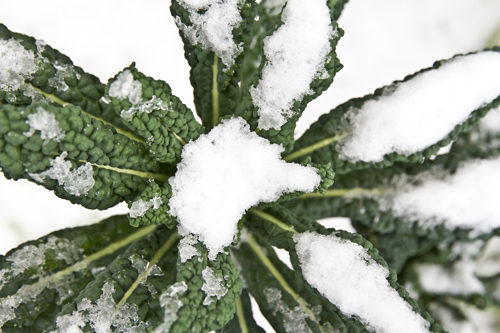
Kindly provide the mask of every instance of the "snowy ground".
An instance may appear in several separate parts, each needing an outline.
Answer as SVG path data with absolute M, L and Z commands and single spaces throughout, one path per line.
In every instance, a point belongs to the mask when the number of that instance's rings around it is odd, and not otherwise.
M 322 113 L 350 98 L 372 92 L 376 88 L 432 64 L 434 60 L 450 57 L 454 54 L 484 48 L 495 34 L 500 45 L 500 0 L 350 0 L 339 23 L 346 32 L 339 45 L 339 56 L 345 67 L 337 76 L 332 87 L 309 106 L 299 124 L 297 134 L 301 133 Z M 123 0 L 76 0 L 72 1 L 56 0 L 0 0 L 0 21 L 11 29 L 40 38 L 71 57 L 76 64 L 105 81 L 134 60 L 138 68 L 146 74 L 167 81 L 175 92 L 188 106 L 193 107 L 192 92 L 188 77 L 188 65 L 184 59 L 181 41 L 169 12 L 170 1 L 154 0 L 143 1 Z M 56 198 L 53 194 L 36 185 L 22 181 L 7 181 L 0 175 L 0 254 L 22 242 L 63 227 L 90 223 L 112 214 L 125 211 L 124 205 L 103 212 L 88 210 Z

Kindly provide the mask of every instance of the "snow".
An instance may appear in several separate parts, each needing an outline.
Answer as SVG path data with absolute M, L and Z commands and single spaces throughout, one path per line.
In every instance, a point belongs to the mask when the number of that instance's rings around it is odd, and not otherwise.
M 116 304 L 112 296 L 115 290 L 113 284 L 109 282 L 105 282 L 102 288 L 102 292 L 100 297 L 94 304 L 89 299 L 85 298 L 78 303 L 77 308 L 72 314 L 57 317 L 56 321 L 57 327 L 55 332 L 60 333 L 65 333 L 70 331 L 77 332 L 88 324 L 96 333 L 121 332 L 121 333 L 146 331 L 148 324 L 140 321 L 138 314 L 138 308 L 136 304 L 123 304 L 117 309 Z
M 327 236 L 310 232 L 295 235 L 296 249 L 303 274 L 308 283 L 315 288 L 325 297 L 334 304 L 344 313 L 349 316 L 355 315 L 375 330 L 389 333 L 410 332 L 428 332 L 428 325 L 422 317 L 413 311 L 409 304 L 404 301 L 396 290 L 392 288 L 387 280 L 389 274 L 388 270 L 374 261 L 363 247 L 357 244 L 332 235 Z
M 306 312 L 301 306 L 297 306 L 292 309 L 290 309 L 282 299 L 281 291 L 275 288 L 270 288 L 268 287 L 264 289 L 264 293 L 266 300 L 269 304 L 273 310 L 273 315 L 276 315 L 276 313 L 280 313 L 283 317 L 283 326 L 286 333 L 310 333 L 312 332 L 307 324 L 306 319 L 310 317 Z M 322 330 L 322 332 L 327 332 L 329 331 Z
M 184 305 L 179 299 L 179 295 L 185 293 L 188 289 L 187 284 L 183 281 L 180 282 L 177 282 L 169 287 L 165 292 L 160 295 L 159 301 L 161 306 L 164 311 L 163 323 L 157 327 L 153 332 L 156 333 L 168 332 L 171 326 L 178 318 L 177 313 L 179 309 Z
M 273 144 L 249 130 L 248 124 L 241 118 L 234 118 L 224 121 L 207 134 L 201 136 L 183 147 L 181 162 L 177 166 L 177 172 L 169 181 L 172 188 L 172 196 L 169 202 L 170 213 L 178 218 L 179 223 L 189 233 L 195 234 L 208 248 L 210 258 L 214 258 L 226 246 L 230 245 L 237 231 L 237 224 L 247 209 L 261 202 L 272 202 L 278 199 L 282 194 L 296 191 L 311 192 L 318 186 L 321 180 L 315 168 L 303 166 L 295 163 L 285 163 L 280 157 L 284 147 Z
M 187 234 L 181 238 L 178 245 L 179 257 L 181 261 L 181 263 L 185 263 L 186 261 L 191 259 L 192 257 L 201 255 L 200 251 L 196 248 L 197 247 L 192 246 L 198 243 L 198 239 L 195 235 L 189 234 Z M 181 232 L 178 233 L 181 234 Z
M 131 121 L 133 117 L 136 113 L 146 113 L 148 114 L 155 110 L 172 110 L 172 104 L 165 102 L 160 98 L 154 95 L 149 100 L 145 101 L 140 101 L 136 103 L 138 104 L 133 104 L 129 109 L 121 111 L 120 116 L 127 121 Z
M 223 282 L 224 281 L 222 277 L 218 277 L 215 273 L 210 267 L 206 267 L 202 272 L 202 276 L 204 281 L 201 290 L 205 292 L 206 296 L 203 302 L 203 305 L 206 306 L 210 305 L 214 300 L 215 297 L 218 300 L 225 296 L 228 290 L 224 285 Z
M 29 137 L 33 135 L 36 131 L 40 131 L 40 135 L 41 139 L 46 140 L 60 141 L 65 135 L 65 132 L 59 127 L 59 123 L 56 119 L 55 115 L 49 112 L 41 107 L 37 107 L 37 113 L 29 114 L 26 123 L 30 126 L 30 130 L 22 134 Z
M 126 70 L 121 72 L 111 84 L 108 92 L 109 96 L 114 97 L 120 99 L 128 99 L 130 103 L 134 104 L 138 104 L 141 100 L 142 96 L 142 85 L 140 81 L 134 80 L 132 72 L 130 70 Z
M 58 181 L 58 184 L 63 187 L 65 191 L 72 195 L 77 196 L 86 195 L 90 189 L 94 186 L 95 182 L 93 175 L 93 169 L 90 163 L 88 162 L 74 170 L 71 170 L 73 164 L 69 161 L 65 161 L 65 159 L 68 155 L 65 150 L 61 155 L 57 157 L 50 162 L 51 168 L 39 174 L 33 174 L 29 176 L 38 181 L 43 180 L 47 177 Z
M 325 73 L 324 65 L 331 50 L 330 41 L 335 35 L 330 19 L 329 9 L 325 1 L 321 0 L 304 1 L 300 0 L 289 0 L 282 13 L 283 24 L 270 36 L 264 40 L 264 54 L 267 61 L 263 69 L 262 76 L 256 87 L 251 88 L 251 94 L 254 105 L 258 108 L 259 116 L 258 129 L 279 129 L 292 114 L 292 107 L 295 101 L 299 101 L 306 95 L 310 94 L 310 85 L 313 80 Z
M 193 45 L 200 44 L 203 48 L 214 52 L 222 61 L 227 66 L 231 66 L 234 62 L 235 57 L 240 53 L 241 49 L 235 42 L 233 38 L 233 30 L 240 25 L 242 19 L 238 7 L 239 0 L 182 0 L 178 1 L 188 10 L 191 25 L 186 25 L 181 22 L 179 17 L 175 19 L 178 26 Z
M 396 190 L 381 200 L 382 206 L 390 209 L 398 216 L 417 221 L 423 226 L 429 228 L 442 224 L 451 229 L 460 228 L 472 229 L 476 233 L 488 232 L 495 228 L 500 227 L 500 209 L 498 209 L 498 203 L 500 199 L 500 157 L 492 159 L 480 160 L 474 160 L 461 164 L 453 175 L 446 175 L 442 170 L 433 169 L 420 175 L 415 179 L 403 176 L 396 184 Z
M 473 111 L 490 102 L 500 95 L 500 78 L 497 74 L 500 70 L 500 52 L 488 51 L 455 58 L 439 68 L 422 73 L 409 80 L 399 84 L 395 87 L 387 87 L 381 97 L 367 101 L 358 108 L 351 108 L 343 118 L 351 124 L 347 135 L 339 145 L 339 151 L 343 158 L 353 161 L 380 162 L 386 154 L 395 153 L 408 155 L 424 149 L 444 138 L 459 124 L 465 121 Z
M 0 90 L 14 91 L 22 88 L 24 84 L 24 80 L 30 77 L 37 69 L 35 55 L 32 50 L 27 50 L 17 41 L 13 39 L 3 40 L 5 39 L 0 39 Z
M 48 82 L 50 86 L 57 90 L 63 91 L 67 91 L 69 88 L 65 81 L 65 78 L 70 78 L 74 76 L 78 79 L 80 79 L 80 74 L 75 71 L 72 67 L 66 64 L 62 64 L 56 61 L 54 64 L 54 67 L 56 70 L 54 77 L 49 78 Z M 41 45 L 38 40 L 37 43 L 38 53 L 41 54 L 43 50 L 45 44 Z
M 129 211 L 129 215 L 131 218 L 135 218 L 144 216 L 149 209 L 157 210 L 161 205 L 162 203 L 162 198 L 157 195 L 155 195 L 152 199 L 145 201 L 141 199 L 136 200 L 132 203 Z

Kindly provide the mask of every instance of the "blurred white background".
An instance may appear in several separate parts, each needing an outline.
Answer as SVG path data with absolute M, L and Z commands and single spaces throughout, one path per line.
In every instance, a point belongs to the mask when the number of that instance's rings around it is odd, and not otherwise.
M 337 76 L 331 88 L 309 106 L 299 124 L 297 134 L 301 133 L 321 114 L 347 99 L 369 93 L 376 88 L 432 64 L 434 60 L 450 57 L 454 54 L 483 48 L 495 38 L 500 39 L 500 0 L 350 0 L 339 22 L 345 33 L 338 46 L 339 56 L 345 67 Z M 0 0 L 0 19 L 9 29 L 37 37 L 71 57 L 76 64 L 105 81 L 133 61 L 137 62 L 137 67 L 146 74 L 164 80 L 170 84 L 173 90 L 188 106 L 193 107 L 192 92 L 188 77 L 189 68 L 183 56 L 182 44 L 169 10 L 169 0 L 84 0 L 43 0 Z M 25 181 L 9 181 L 0 176 L 0 253 L 4 253 L 9 249 L 26 240 L 38 237 L 59 228 L 95 222 L 106 216 L 127 211 L 124 204 L 107 211 L 91 211 L 59 199 L 41 187 Z
M 434 60 L 450 57 L 454 54 L 480 49 L 495 41 L 500 45 L 500 0 L 350 0 L 339 22 L 346 34 L 338 46 L 339 56 L 345 67 L 337 76 L 331 88 L 309 106 L 298 127 L 297 134 L 301 133 L 320 115 L 347 99 L 369 93 L 376 88 L 432 64 Z M 104 81 L 135 60 L 138 68 L 146 74 L 164 80 L 170 84 L 175 94 L 192 108 L 192 90 L 189 84 L 187 63 L 184 59 L 182 44 L 169 11 L 170 1 L 164 0 L 42 0 L 0 0 L 0 19 L 9 29 L 39 38 L 72 58 L 75 63 Z M 109 215 L 126 212 L 126 205 L 121 205 L 107 211 L 93 211 L 65 202 L 41 187 L 25 181 L 10 181 L 0 176 L 0 255 L 26 240 L 39 237 L 56 229 L 95 222 Z

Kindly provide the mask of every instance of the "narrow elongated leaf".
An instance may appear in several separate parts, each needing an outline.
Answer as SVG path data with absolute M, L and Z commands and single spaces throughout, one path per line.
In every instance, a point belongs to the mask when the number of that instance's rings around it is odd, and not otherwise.
M 160 80 L 155 80 L 139 72 L 133 64 L 126 68 L 109 81 L 106 87 L 106 95 L 101 101 L 102 109 L 108 113 L 112 113 L 121 118 L 122 126 L 129 129 L 146 143 L 150 152 L 157 161 L 164 163 L 173 163 L 179 161 L 182 146 L 192 140 L 196 139 L 203 131 L 202 127 L 195 119 L 191 111 L 177 97 L 173 95 L 168 84 Z
M 26 331 L 41 332 L 55 325 L 57 315 L 64 305 L 68 303 L 95 278 L 96 274 L 104 269 L 127 246 L 154 231 L 153 227 L 137 230 L 129 225 L 126 217 L 122 216 L 113 217 L 91 226 L 61 230 L 35 241 L 28 242 L 10 251 L 4 256 L 0 256 L 0 286 L 0 326 L 3 332 L 13 332 Z
M 162 327 L 163 331 L 168 331 L 173 333 L 194 332 L 206 332 L 222 328 L 233 318 L 236 308 L 235 302 L 241 294 L 242 286 L 238 271 L 229 255 L 220 252 L 214 260 L 208 260 L 206 247 L 195 241 L 186 243 L 180 245 L 180 254 L 177 264 L 177 276 L 176 283 L 183 287 L 184 292 L 179 297 L 177 316 L 168 326 Z
M 416 163 L 432 156 L 442 147 L 446 146 L 462 132 L 466 131 L 489 110 L 498 106 L 500 102 L 499 79 L 494 68 L 500 69 L 500 49 L 493 49 L 481 52 L 455 56 L 448 60 L 436 62 L 433 67 L 418 72 L 388 86 L 378 89 L 372 94 L 346 102 L 320 118 L 297 142 L 294 153 L 287 156 L 288 161 L 311 155 L 313 162 L 321 163 L 332 162 L 336 173 L 344 173 L 357 169 L 371 167 L 386 167 L 397 161 Z M 463 76 L 463 80 L 456 79 Z
M 143 144 L 136 141 L 125 135 L 116 133 L 115 128 L 107 125 L 83 112 L 80 108 L 71 105 L 59 106 L 42 103 L 28 106 L 20 106 L 4 105 L 0 106 L 0 166 L 7 177 L 16 179 L 25 178 L 35 182 L 55 191 L 56 195 L 89 208 L 105 209 L 127 199 L 131 199 L 140 193 L 147 184 L 150 177 L 165 181 L 167 176 L 159 174 L 160 165 L 150 157 Z
M 97 77 L 85 72 L 79 67 L 74 65 L 69 58 L 40 40 L 21 34 L 9 31 L 5 25 L 0 24 L 0 46 L 2 57 L 0 64 L 0 104 L 28 105 L 41 100 L 54 99 L 80 107 L 84 111 L 118 125 L 120 120 L 113 114 L 104 112 L 98 103 L 104 92 L 104 86 Z

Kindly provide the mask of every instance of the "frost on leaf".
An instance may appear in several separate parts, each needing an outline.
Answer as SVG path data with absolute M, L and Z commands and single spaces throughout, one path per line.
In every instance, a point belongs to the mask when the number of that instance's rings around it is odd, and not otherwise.
M 310 93 L 310 85 L 313 80 L 323 75 L 325 71 L 324 67 L 331 49 L 330 40 L 336 35 L 331 24 L 330 13 L 326 1 L 322 0 L 305 1 L 301 0 L 289 0 L 286 5 L 281 16 L 283 24 L 278 30 L 264 40 L 264 50 L 266 62 L 262 73 L 262 77 L 257 86 L 251 89 L 251 94 L 254 105 L 258 108 L 259 116 L 258 129 L 280 129 L 287 119 L 292 116 L 292 109 L 294 102 L 299 101 L 306 95 Z
M 130 103 L 135 104 L 139 103 L 142 97 L 142 85 L 140 81 L 134 80 L 133 73 L 129 70 L 125 70 L 117 76 L 114 82 L 112 82 L 109 88 L 108 96 L 114 97 L 120 99 L 128 99 Z
M 360 245 L 338 237 L 332 234 L 328 236 L 307 232 L 295 236 L 297 254 L 305 279 L 325 297 L 339 308 L 345 314 L 351 316 L 355 315 L 376 331 L 391 333 L 410 332 L 428 332 L 427 323 L 419 314 L 415 313 L 409 305 L 388 282 L 389 270 L 374 261 L 366 250 Z
M 47 177 L 51 179 L 57 180 L 59 185 L 63 187 L 65 191 L 72 195 L 79 196 L 86 195 L 95 183 L 93 176 L 93 169 L 90 163 L 85 164 L 76 169 L 72 170 L 72 162 L 64 160 L 68 156 L 67 152 L 63 152 L 62 154 L 54 159 L 50 162 L 51 168 L 39 174 L 30 174 L 31 177 L 38 181 L 43 181 Z
M 174 284 L 169 287 L 165 292 L 160 295 L 159 300 L 161 306 L 164 312 L 163 322 L 153 331 L 156 333 L 168 332 L 173 323 L 177 320 L 178 316 L 177 313 L 183 305 L 182 301 L 180 301 L 179 296 L 187 291 L 188 288 L 186 283 L 183 281 Z
M 195 256 L 199 256 L 201 255 L 200 250 L 193 246 L 194 245 L 198 243 L 198 239 L 195 235 L 189 234 L 187 234 L 180 239 L 178 246 L 179 256 L 181 263 L 185 263 L 188 260 Z
M 171 103 L 167 103 L 157 96 L 153 95 L 150 99 L 146 101 L 142 101 L 140 97 L 138 102 L 134 104 L 127 110 L 122 110 L 120 115 L 123 119 L 127 121 L 131 121 L 133 117 L 136 113 L 146 113 L 148 114 L 155 110 L 172 110 L 172 106 Z
M 77 310 L 70 314 L 57 317 L 56 321 L 57 325 L 56 333 L 75 332 L 80 332 L 88 324 L 96 333 L 119 332 L 123 333 L 130 332 L 145 332 L 148 325 L 140 320 L 137 312 L 138 308 L 136 304 L 121 304 L 118 309 L 112 295 L 115 289 L 112 283 L 107 282 L 103 284 L 101 296 L 94 303 L 86 298 L 82 299 L 77 306 Z
M 283 317 L 283 326 L 286 333 L 310 333 L 312 332 L 307 324 L 306 320 L 310 316 L 299 306 L 294 307 L 296 308 L 291 309 L 286 305 L 282 299 L 281 291 L 275 288 L 265 288 L 264 293 L 267 301 L 273 309 L 273 314 L 280 313 Z
M 162 199 L 157 195 L 151 199 L 147 201 L 145 201 L 141 199 L 139 199 L 133 202 L 129 210 L 129 215 L 131 218 L 135 218 L 144 216 L 149 209 L 157 210 L 160 206 L 162 203 Z
M 210 305 L 214 300 L 215 297 L 218 300 L 225 296 L 228 290 L 223 283 L 223 278 L 216 276 L 215 272 L 209 267 L 206 267 L 202 272 L 202 276 L 204 281 L 201 290 L 205 292 L 206 296 L 203 302 L 203 305 L 206 306 Z
M 487 51 L 480 53 L 457 57 L 443 64 L 439 68 L 426 71 L 394 86 L 389 86 L 380 97 L 367 101 L 358 108 L 352 108 L 345 116 L 345 120 L 350 123 L 350 132 L 340 146 L 340 153 L 347 159 L 354 161 L 380 162 L 386 154 L 395 153 L 408 155 L 424 149 L 444 138 L 459 124 L 465 121 L 473 111 L 492 101 L 500 95 L 500 52 Z
M 190 25 L 183 24 L 178 17 L 175 21 L 191 44 L 195 45 L 200 44 L 203 48 L 214 52 L 222 61 L 227 66 L 231 66 L 234 62 L 235 57 L 240 53 L 240 48 L 235 42 L 233 38 L 233 30 L 240 25 L 242 19 L 238 7 L 239 0 L 178 0 L 189 12 Z
M 40 131 L 40 135 L 41 139 L 45 140 L 49 140 L 60 141 L 65 135 L 64 131 L 59 127 L 59 123 L 56 119 L 55 115 L 49 112 L 41 107 L 38 107 L 36 113 L 30 114 L 28 115 L 28 119 L 26 122 L 30 127 L 30 131 L 22 133 L 28 137 L 33 135 L 36 131 Z
M 35 54 L 30 50 L 26 50 L 21 44 L 21 43 L 13 39 L 4 40 L 0 38 L 0 90 L 13 91 L 22 89 L 24 84 L 25 79 L 30 77 L 37 69 Z
M 175 216 L 186 232 L 198 235 L 200 240 L 208 247 L 210 258 L 214 258 L 226 246 L 230 245 L 237 231 L 237 224 L 247 209 L 261 202 L 271 202 L 277 200 L 282 194 L 296 191 L 311 192 L 319 185 L 321 180 L 315 168 L 302 166 L 294 163 L 287 163 L 280 158 L 283 148 L 264 139 L 249 130 L 248 124 L 242 118 L 235 118 L 225 121 L 216 127 L 211 132 L 184 146 L 181 161 L 174 177 L 169 180 L 173 193 L 169 202 L 171 214 Z
M 402 177 L 396 191 L 387 195 L 382 202 L 383 206 L 389 208 L 397 215 L 412 220 L 417 221 L 425 227 L 432 227 L 443 224 L 450 229 L 460 228 L 471 229 L 477 233 L 485 233 L 500 226 L 500 211 L 497 206 L 500 199 L 500 158 L 483 160 L 473 160 L 459 166 L 455 173 L 451 175 L 444 174 L 441 169 L 434 169 L 419 175 L 414 179 L 410 177 Z

